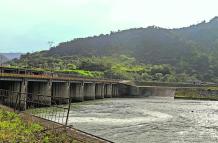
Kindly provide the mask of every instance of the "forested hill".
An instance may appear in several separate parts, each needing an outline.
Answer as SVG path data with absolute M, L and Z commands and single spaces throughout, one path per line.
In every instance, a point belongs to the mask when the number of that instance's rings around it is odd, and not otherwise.
M 148 27 L 150 28 L 146 28 L 132 29 L 113 33 L 112 31 L 110 35 L 103 35 L 92 37 L 82 39 L 78 39 L 71 41 L 62 43 L 58 46 L 53 48 L 46 53 L 49 55 L 55 55 L 68 56 L 72 55 L 89 56 L 97 56 L 126 55 L 131 57 L 135 57 L 139 61 L 145 63 L 171 63 L 176 64 L 176 58 L 180 58 L 182 56 L 189 56 L 190 50 L 189 46 L 184 40 L 179 38 L 173 31 L 165 29 L 153 27 Z
M 66 55 L 99 56 L 120 55 L 122 54 L 135 57 L 140 61 L 146 63 L 164 63 L 173 64 L 177 63 L 180 58 L 185 58 L 191 56 L 193 50 L 204 50 L 207 52 L 218 49 L 218 18 L 216 17 L 207 23 L 203 22 L 202 23 L 185 28 L 177 29 L 165 29 L 157 27 L 153 27 L 134 29 L 126 30 L 118 32 L 111 32 L 111 34 L 105 35 L 96 36 L 87 38 L 80 39 L 76 39 L 71 41 L 62 43 L 58 46 L 53 48 L 46 53 L 52 55 Z
M 162 65 L 166 64 L 172 66 L 173 72 L 171 73 L 180 74 L 187 74 L 191 77 L 202 80 L 209 81 L 217 81 L 218 79 L 218 17 L 214 17 L 210 22 L 204 22 L 188 27 L 177 29 L 166 29 L 154 26 L 143 28 L 132 29 L 121 31 L 116 32 L 112 32 L 109 34 L 96 36 L 92 37 L 82 38 L 75 39 L 71 41 L 61 43 L 57 46 L 50 49 L 50 50 L 26 56 L 27 57 L 23 56 L 23 58 L 32 57 L 30 56 L 37 55 L 43 57 L 67 57 L 65 56 L 89 57 L 93 56 L 100 57 L 118 57 L 124 55 L 130 58 L 136 59 L 135 64 L 141 65 L 143 64 Z

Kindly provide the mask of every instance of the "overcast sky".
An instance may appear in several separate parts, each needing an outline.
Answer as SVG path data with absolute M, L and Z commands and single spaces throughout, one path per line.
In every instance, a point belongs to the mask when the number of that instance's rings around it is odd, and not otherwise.
M 57 44 L 64 41 L 71 40 L 74 38 L 84 37 L 96 35 L 110 33 L 110 31 L 114 31 L 132 28 L 145 27 L 152 25 L 168 28 L 174 28 L 183 27 L 198 23 L 204 20 L 208 21 L 212 18 L 218 15 L 218 0 L 0 0 L 0 52 L 29 52 L 47 49 L 49 48 L 47 41 L 53 41 Z

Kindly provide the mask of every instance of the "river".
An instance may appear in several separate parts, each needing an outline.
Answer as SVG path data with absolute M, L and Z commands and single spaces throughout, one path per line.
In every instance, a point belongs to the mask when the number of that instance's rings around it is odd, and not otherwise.
M 71 124 L 76 128 L 118 143 L 158 143 L 181 143 L 192 142 L 212 143 L 218 142 L 218 102 L 214 101 L 205 101 L 183 100 L 175 100 L 171 97 L 152 97 L 148 98 L 128 98 L 130 99 L 120 98 L 99 100 L 76 103 L 72 105 L 69 122 Z

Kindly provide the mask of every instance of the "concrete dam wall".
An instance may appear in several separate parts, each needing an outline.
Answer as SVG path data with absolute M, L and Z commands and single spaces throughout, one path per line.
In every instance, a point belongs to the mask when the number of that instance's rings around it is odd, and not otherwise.
M 157 96 L 162 96 L 173 97 L 175 96 L 176 88 L 168 87 L 149 86 L 137 86 L 123 85 L 119 85 L 119 92 L 122 97 L 140 97 Z
M 175 88 L 165 87 L 139 87 L 139 95 L 142 96 L 160 96 L 167 97 L 171 96 L 169 97 L 174 97 L 175 95 L 176 90 Z

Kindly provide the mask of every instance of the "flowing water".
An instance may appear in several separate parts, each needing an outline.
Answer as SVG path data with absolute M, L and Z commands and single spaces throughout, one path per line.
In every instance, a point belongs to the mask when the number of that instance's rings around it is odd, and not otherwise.
M 137 98 L 123 99 L 123 98 L 99 100 L 77 103 L 73 104 L 70 114 L 69 123 L 73 125 L 74 127 L 92 134 L 99 136 L 117 143 L 184 143 L 188 142 L 193 143 L 197 142 L 208 143 L 214 143 L 218 142 L 218 102 L 214 101 L 181 100 L 175 100 L 171 97 L 151 97 L 147 98 Z

